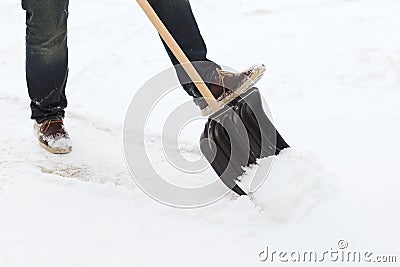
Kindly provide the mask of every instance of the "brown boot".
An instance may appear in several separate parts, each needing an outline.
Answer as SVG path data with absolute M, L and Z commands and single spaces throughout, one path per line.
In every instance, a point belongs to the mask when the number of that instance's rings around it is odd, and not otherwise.
M 216 69 L 217 74 L 214 82 L 210 83 L 208 86 L 211 92 L 217 101 L 223 105 L 228 103 L 241 94 L 245 92 L 258 82 L 262 78 L 265 73 L 266 69 L 262 63 L 258 65 L 254 65 L 248 69 L 244 71 L 239 73 L 235 73 L 221 70 L 222 69 Z M 205 99 L 199 99 L 201 100 L 195 101 L 201 110 L 203 115 L 206 116 L 210 115 L 212 112 L 210 108 L 209 108 Z
M 56 154 L 66 154 L 72 152 L 72 143 L 70 138 L 64 127 L 63 120 L 59 119 L 54 120 L 48 120 L 35 126 L 38 137 L 39 144 L 45 149 L 50 152 Z

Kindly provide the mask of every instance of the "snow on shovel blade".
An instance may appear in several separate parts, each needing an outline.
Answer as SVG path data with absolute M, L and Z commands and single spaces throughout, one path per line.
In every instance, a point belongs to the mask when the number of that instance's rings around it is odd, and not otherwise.
M 244 167 L 255 164 L 257 159 L 279 154 L 279 152 L 289 146 L 276 129 L 273 124 L 263 110 L 260 92 L 257 88 L 252 88 L 245 93 L 239 96 L 222 109 L 210 116 L 200 140 L 200 147 L 202 152 L 217 174 L 226 186 L 239 195 L 247 195 L 236 183 L 239 177 L 244 174 Z

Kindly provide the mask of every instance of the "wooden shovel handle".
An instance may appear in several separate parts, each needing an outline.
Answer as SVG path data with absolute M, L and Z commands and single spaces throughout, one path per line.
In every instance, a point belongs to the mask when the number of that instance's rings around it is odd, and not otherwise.
M 173 37 L 160 19 L 147 0 L 137 0 L 138 3 L 152 23 L 157 30 L 161 37 L 167 45 L 184 69 L 199 91 L 203 97 L 207 102 L 212 111 L 215 112 L 221 109 L 221 106 L 217 102 L 207 86 L 206 85 L 199 74 Z

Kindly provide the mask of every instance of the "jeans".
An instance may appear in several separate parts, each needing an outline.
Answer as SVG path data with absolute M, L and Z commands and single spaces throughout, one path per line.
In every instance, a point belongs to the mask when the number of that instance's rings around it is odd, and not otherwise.
M 64 118 L 64 109 L 68 106 L 65 91 L 68 73 L 67 21 L 69 0 L 22 0 L 22 6 L 26 13 L 26 76 L 32 114 L 31 118 L 40 123 L 50 119 Z M 202 61 L 208 62 L 196 67 L 203 79 L 210 81 L 215 74 L 215 69 L 220 66 L 206 58 L 207 49 L 199 30 L 188 0 L 150 0 L 149 2 L 188 57 L 191 62 Z M 182 85 L 186 92 L 195 98 L 200 97 L 198 90 L 192 83 Z M 188 81 L 187 75 L 178 65 L 176 69 L 180 81 Z M 164 42 L 164 45 L 171 60 L 174 65 L 180 64 Z

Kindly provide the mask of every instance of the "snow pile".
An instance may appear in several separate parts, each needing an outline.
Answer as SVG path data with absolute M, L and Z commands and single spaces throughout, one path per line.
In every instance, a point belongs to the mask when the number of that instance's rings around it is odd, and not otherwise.
M 259 168 L 271 168 L 265 181 L 258 190 L 252 193 L 252 198 L 255 204 L 260 207 L 269 216 L 280 222 L 285 222 L 303 218 L 315 206 L 332 196 L 339 187 L 335 184 L 335 176 L 321 164 L 316 156 L 309 152 L 305 153 L 294 149 L 286 149 L 277 156 L 261 160 L 259 166 L 253 166 L 242 179 L 241 184 L 246 188 L 250 188 L 249 183 L 259 170 Z

